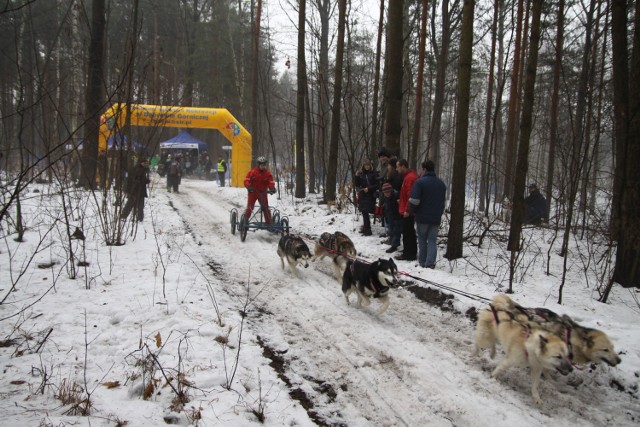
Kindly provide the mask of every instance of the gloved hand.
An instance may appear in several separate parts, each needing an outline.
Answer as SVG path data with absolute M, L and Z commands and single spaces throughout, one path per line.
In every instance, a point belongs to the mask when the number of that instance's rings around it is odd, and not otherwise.
M 254 190 L 252 186 L 247 186 L 246 188 L 250 194 L 251 193 L 255 191 Z
M 276 189 L 275 188 L 271 188 L 268 190 L 269 194 L 274 194 L 276 193 Z

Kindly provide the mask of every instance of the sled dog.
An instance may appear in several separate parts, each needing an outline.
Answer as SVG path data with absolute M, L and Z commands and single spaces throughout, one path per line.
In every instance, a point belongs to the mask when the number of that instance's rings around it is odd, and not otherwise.
M 297 275 L 296 265 L 300 265 L 306 268 L 309 266 L 309 260 L 311 259 L 311 255 L 308 246 L 301 237 L 289 235 L 283 235 L 278 244 L 277 252 L 280 257 L 282 269 L 284 269 L 284 259 L 286 258 L 292 272 Z
M 506 223 L 508 223 L 511 221 L 511 217 L 513 206 L 512 202 L 509 198 L 509 197 L 505 195 L 502 200 L 501 204 L 501 208 L 499 211 L 498 215 L 498 219 Z
M 559 337 L 564 339 L 570 349 L 569 357 L 572 362 L 579 365 L 604 362 L 610 366 L 615 366 L 621 362 L 619 355 L 615 351 L 613 343 L 605 332 L 595 329 L 584 327 L 574 321 L 568 315 L 559 315 L 552 311 L 545 308 L 526 308 L 519 305 L 506 295 L 501 294 L 494 297 L 492 304 L 493 309 L 506 312 L 513 318 L 528 325 L 533 328 L 540 328 L 550 332 Z
M 557 371 L 564 375 L 570 373 L 573 369 L 568 357 L 569 350 L 563 339 L 546 330 L 531 327 L 512 318 L 508 313 L 501 311 L 484 310 L 479 314 L 476 332 L 475 347 L 474 353 L 477 354 L 481 350 L 489 347 L 492 359 L 495 355 L 495 344 L 499 342 L 507 354 L 498 364 L 491 374 L 495 378 L 511 367 L 518 366 L 528 366 L 530 370 L 531 382 L 531 393 L 534 400 L 539 406 L 543 403 L 538 390 L 539 383 L 542 375 L 552 371 Z
M 335 274 L 337 278 L 343 277 L 342 276 L 349 259 L 355 257 L 357 253 L 354 245 L 350 238 L 342 232 L 337 231 L 334 233 L 324 232 L 316 243 L 314 250 L 314 259 L 327 257 L 331 258 Z
M 356 292 L 357 298 L 356 307 L 360 308 L 362 305 L 369 306 L 371 297 L 380 299 L 381 304 L 376 314 L 381 316 L 388 308 L 390 303 L 388 294 L 391 287 L 396 285 L 397 268 L 395 263 L 391 258 L 387 260 L 380 259 L 370 264 L 355 260 L 348 260 L 343 274 L 342 289 L 347 304 L 350 304 L 349 297 L 352 292 Z

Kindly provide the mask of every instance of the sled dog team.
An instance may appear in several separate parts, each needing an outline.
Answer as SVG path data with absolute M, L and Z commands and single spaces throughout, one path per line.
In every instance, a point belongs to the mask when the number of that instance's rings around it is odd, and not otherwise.
M 503 293 L 493 298 L 488 308 L 479 313 L 476 328 L 474 355 L 478 355 L 483 349 L 489 349 L 491 359 L 495 356 L 497 342 L 501 345 L 506 354 L 492 372 L 492 377 L 496 377 L 509 368 L 517 366 L 529 366 L 531 378 L 531 393 L 534 400 L 539 405 L 543 403 L 538 388 L 542 376 L 548 377 L 550 372 L 557 371 L 564 375 L 570 373 L 576 365 L 605 363 L 615 367 L 621 360 L 607 334 L 599 330 L 583 327 L 566 315 L 561 316 L 546 308 L 528 308 L 520 306 Z
M 609 337 L 602 331 L 581 326 L 566 315 L 559 315 L 545 308 L 527 308 L 519 305 L 506 295 L 500 294 L 494 297 L 487 308 L 478 314 L 473 355 L 478 356 L 482 350 L 489 349 L 491 358 L 495 358 L 496 344 L 502 345 L 505 355 L 492 372 L 492 377 L 497 377 L 511 367 L 524 366 L 530 369 L 532 397 L 537 404 L 543 404 L 538 389 L 542 376 L 548 377 L 551 372 L 557 371 L 564 375 L 569 374 L 576 365 L 605 363 L 610 366 L 617 366 L 621 361 Z M 342 289 L 346 302 L 350 305 L 349 296 L 355 292 L 357 297 L 356 307 L 369 306 L 371 297 L 379 299 L 381 304 L 376 314 L 382 315 L 389 306 L 389 289 L 397 284 L 397 267 L 392 259 L 379 259 L 372 263 L 365 263 L 354 259 L 357 253 L 354 245 L 348 236 L 338 231 L 334 233 L 324 232 L 316 243 L 313 256 L 302 238 L 291 235 L 282 235 L 277 250 L 283 270 L 285 257 L 291 269 L 297 277 L 297 265 L 308 267 L 310 260 L 330 258 L 337 278 L 342 280 Z
M 331 259 L 334 272 L 337 278 L 342 280 L 342 289 L 346 302 L 350 305 L 349 296 L 355 292 L 357 299 L 356 307 L 366 306 L 370 305 L 370 298 L 376 298 L 380 300 L 381 304 L 377 312 L 381 316 L 389 306 L 389 289 L 396 285 L 397 266 L 392 259 L 380 259 L 372 263 L 366 263 L 354 259 L 357 254 L 354 244 L 348 236 L 338 231 L 333 233 L 326 232 L 321 235 L 315 246 L 313 257 L 303 239 L 298 236 L 288 235 L 283 235 L 279 242 L 277 252 L 281 260 L 281 265 L 284 270 L 284 260 L 286 259 L 292 272 L 297 276 L 297 266 L 309 267 L 309 260 L 321 259 L 327 257 Z

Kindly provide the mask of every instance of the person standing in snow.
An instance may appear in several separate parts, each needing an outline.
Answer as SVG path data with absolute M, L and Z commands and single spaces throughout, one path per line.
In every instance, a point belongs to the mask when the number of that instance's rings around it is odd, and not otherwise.
M 376 205 L 377 192 L 379 181 L 379 177 L 378 173 L 373 167 L 371 160 L 365 158 L 362 168 L 356 172 L 354 180 L 355 187 L 358 189 L 358 207 L 363 216 L 363 225 L 361 233 L 365 236 L 370 236 L 372 235 L 370 214 L 374 214 Z
M 126 219 L 133 209 L 134 215 L 134 220 L 142 222 L 144 218 L 144 207 L 145 199 L 148 195 L 147 190 L 147 186 L 150 182 L 149 175 L 149 163 L 147 159 L 141 158 L 138 163 L 133 169 L 128 177 L 126 189 L 127 195 L 127 200 L 123 208 L 121 216 Z

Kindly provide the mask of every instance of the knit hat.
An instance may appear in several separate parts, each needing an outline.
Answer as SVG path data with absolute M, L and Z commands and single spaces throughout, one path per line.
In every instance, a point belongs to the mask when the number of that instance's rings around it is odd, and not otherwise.
M 384 183 L 382 186 L 382 193 L 391 192 L 393 188 L 390 183 Z
M 382 147 L 378 153 L 378 157 L 391 157 L 389 151 L 384 147 Z

